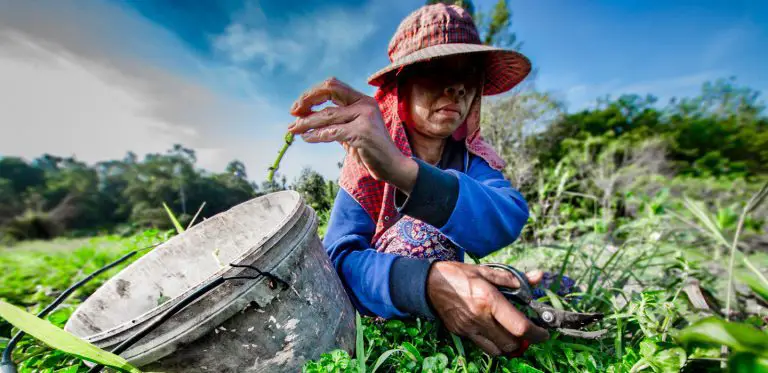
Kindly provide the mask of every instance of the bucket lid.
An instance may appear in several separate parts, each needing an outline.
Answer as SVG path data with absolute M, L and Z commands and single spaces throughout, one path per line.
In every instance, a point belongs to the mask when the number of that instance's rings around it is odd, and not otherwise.
M 271 246 L 265 245 L 278 239 L 292 228 L 308 208 L 296 191 L 279 191 L 244 202 L 210 218 L 175 236 L 137 260 L 105 283 L 78 307 L 65 326 L 65 330 L 89 341 L 107 339 L 134 329 L 161 314 L 182 298 L 212 280 L 234 269 L 228 263 L 255 263 Z M 317 224 L 313 219 L 313 230 Z

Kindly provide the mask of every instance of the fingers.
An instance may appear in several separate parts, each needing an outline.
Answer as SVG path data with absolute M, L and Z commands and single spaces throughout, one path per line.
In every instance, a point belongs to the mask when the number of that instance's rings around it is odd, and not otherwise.
M 348 136 L 348 132 L 352 129 L 350 127 L 343 124 L 334 124 L 336 125 L 331 125 L 308 132 L 302 133 L 301 135 L 304 141 L 308 143 L 334 142 L 337 141 L 342 142 L 346 140 Z
M 518 338 L 527 340 L 532 343 L 539 343 L 549 339 L 549 333 L 544 329 L 532 323 L 523 313 L 518 310 L 499 293 L 500 299 L 494 302 L 491 311 L 495 320 L 506 330 L 513 336 Z
M 531 285 L 538 285 L 541 281 L 543 278 L 544 272 L 539 270 L 534 270 L 526 273 L 526 276 L 528 280 Z
M 320 111 L 298 119 L 289 126 L 289 132 L 296 134 L 302 134 L 310 130 L 319 128 L 330 125 L 347 123 L 357 118 L 358 114 L 355 110 L 350 110 L 350 107 L 328 107 Z
M 510 288 L 516 288 L 520 287 L 520 283 L 516 277 L 510 273 L 504 270 L 497 269 L 481 266 L 476 266 L 482 277 L 483 277 L 488 281 L 495 285 Z
M 330 78 L 302 94 L 297 101 L 295 101 L 291 109 L 291 114 L 297 116 L 303 117 L 312 113 L 312 107 L 330 101 L 339 106 L 347 106 L 356 102 L 365 95 L 357 91 L 335 78 Z
M 481 334 L 474 333 L 466 336 L 471 340 L 479 347 L 483 350 L 490 355 L 495 356 L 499 356 L 501 353 L 501 351 L 492 341 Z
M 489 324 L 484 331 L 485 336 L 492 341 L 501 352 L 503 354 L 507 355 L 517 350 L 521 346 L 520 340 L 507 331 L 499 322 L 492 318 L 487 324 Z
M 486 267 L 478 266 L 481 274 L 485 279 L 498 286 L 502 286 L 510 288 L 517 288 L 521 286 L 517 278 L 509 272 L 503 270 Z M 543 272 L 539 270 L 535 270 L 526 273 L 526 277 L 530 285 L 537 285 L 543 278 Z

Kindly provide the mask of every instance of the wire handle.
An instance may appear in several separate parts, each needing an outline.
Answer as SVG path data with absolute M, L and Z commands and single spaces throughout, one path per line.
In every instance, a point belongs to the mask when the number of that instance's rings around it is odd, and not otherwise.
M 523 304 L 529 304 L 534 300 L 533 295 L 533 291 L 527 278 L 523 273 L 511 266 L 497 263 L 486 263 L 481 265 L 499 270 L 503 270 L 508 272 L 514 276 L 518 280 L 519 286 L 517 289 L 513 289 L 501 286 L 497 286 L 502 293 L 506 297 Z

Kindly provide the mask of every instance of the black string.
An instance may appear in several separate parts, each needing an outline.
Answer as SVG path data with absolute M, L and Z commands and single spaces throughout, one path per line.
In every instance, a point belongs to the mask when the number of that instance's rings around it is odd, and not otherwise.
M 123 342 L 110 352 L 114 354 L 118 355 L 126 350 L 189 304 L 216 287 L 228 280 L 239 279 L 257 279 L 262 276 L 266 277 L 275 282 L 281 283 L 284 290 L 289 287 L 288 283 L 266 271 L 262 271 L 255 267 L 250 265 L 244 265 L 231 263 L 230 266 L 238 268 L 248 268 L 256 271 L 260 276 L 246 276 L 218 277 L 184 298 L 168 310 L 160 317 Z M 102 365 L 96 365 L 87 372 L 92 373 L 99 373 L 105 367 Z
M 283 289 L 284 290 L 289 288 L 289 284 L 285 281 L 270 273 L 266 271 L 262 271 L 256 267 L 251 265 L 247 265 L 231 263 L 230 264 L 231 267 L 240 268 L 246 268 L 251 269 L 255 271 L 260 275 L 268 278 L 273 281 L 281 284 Z M 238 276 L 234 277 L 225 278 L 225 280 L 236 279 L 258 279 L 259 276 L 252 277 L 248 276 Z M 274 288 L 274 286 L 270 285 L 271 288 Z

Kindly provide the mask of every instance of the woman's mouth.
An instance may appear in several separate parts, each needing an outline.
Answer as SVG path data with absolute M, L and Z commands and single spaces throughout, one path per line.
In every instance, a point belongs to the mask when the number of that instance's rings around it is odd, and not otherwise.
M 453 116 L 460 116 L 461 112 L 459 106 L 454 104 L 450 104 L 442 107 L 437 110 L 437 113 Z

